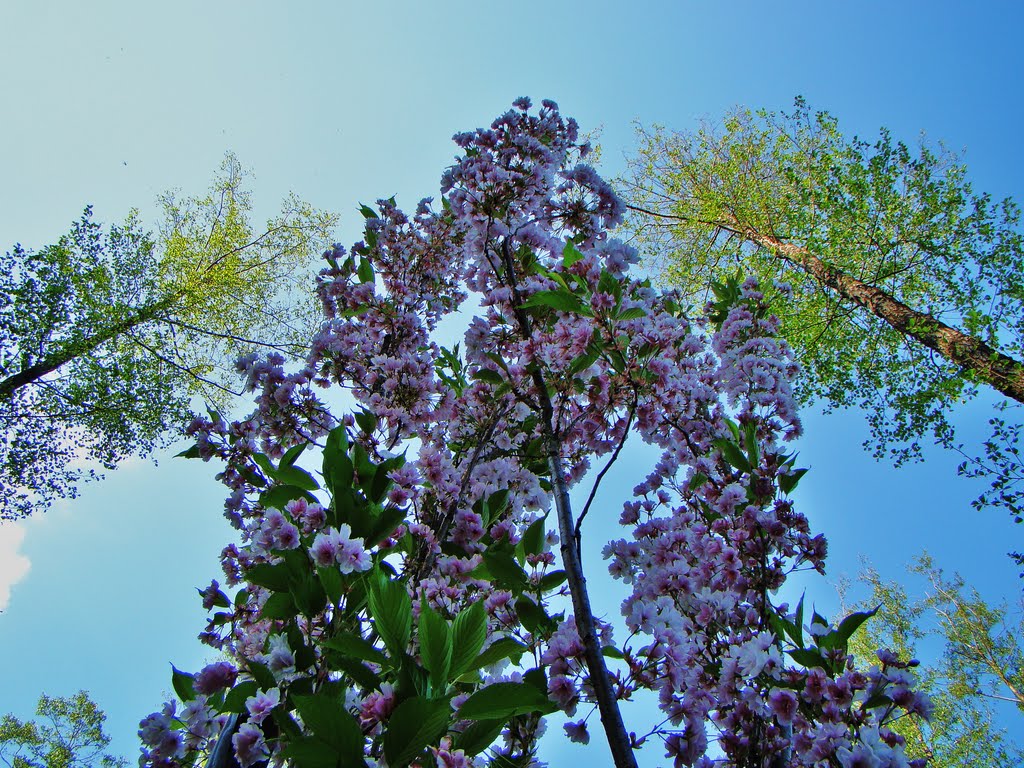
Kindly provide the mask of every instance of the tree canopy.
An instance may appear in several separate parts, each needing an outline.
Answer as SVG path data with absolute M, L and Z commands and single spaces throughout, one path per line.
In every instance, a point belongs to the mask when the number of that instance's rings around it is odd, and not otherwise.
M 71 697 L 51 697 L 44 694 L 40 696 L 36 713 L 40 720 L 22 721 L 10 714 L 5 714 L 0 721 L 0 763 L 9 768 L 124 768 L 129 764 L 125 758 L 105 753 L 111 739 L 103 730 L 106 716 L 83 690 Z
M 1024 668 L 1018 640 L 1024 619 L 1009 614 L 1006 607 L 989 604 L 957 574 L 948 578 L 929 556 L 923 555 L 909 568 L 913 575 L 924 578 L 926 597 L 913 599 L 902 584 L 885 581 L 875 569 L 867 565 L 857 581 L 870 588 L 870 595 L 855 607 L 861 609 L 878 608 L 877 615 L 851 638 L 850 650 L 859 660 L 874 660 L 877 648 L 886 647 L 906 661 L 937 646 L 942 650 L 936 662 L 923 663 L 917 670 L 921 688 L 930 696 L 933 708 L 929 721 L 907 718 L 895 722 L 892 728 L 906 740 L 908 757 L 928 759 L 932 768 L 965 768 L 978 765 L 1011 767 L 1020 765 L 1024 752 L 997 724 L 995 704 L 1002 700 L 1002 712 L 1010 711 L 1008 704 L 1016 704 L 1016 723 L 1024 716 Z M 844 596 L 851 585 L 843 585 Z
M 315 302 L 301 281 L 310 282 L 312 258 L 328 240 L 334 219 L 291 196 L 261 232 L 251 222 L 252 205 L 238 161 L 229 154 L 207 195 L 181 199 L 170 192 L 160 199 L 165 216 L 157 234 L 146 233 L 135 211 L 121 224 L 105 227 L 95 220 L 91 207 L 57 243 L 35 251 L 17 245 L 0 259 L 0 518 L 18 518 L 58 498 L 75 495 L 80 481 L 96 476 L 97 467 L 111 469 L 127 455 L 145 455 L 186 425 L 194 397 L 221 406 L 232 396 L 233 364 L 240 355 L 270 346 L 285 356 L 300 353 L 299 338 L 308 338 Z
M 920 455 L 920 438 L 931 436 L 954 446 L 949 411 L 986 385 L 1016 402 L 1024 400 L 1024 368 L 1019 360 L 1024 338 L 1024 290 L 1020 279 L 1024 266 L 1018 207 L 974 192 L 958 156 L 922 141 L 916 148 L 894 140 L 884 129 L 875 142 L 844 138 L 835 118 L 798 101 L 792 114 L 736 109 L 719 124 L 691 132 L 672 132 L 660 127 L 640 131 L 640 147 L 625 183 L 631 203 L 631 225 L 647 256 L 657 259 L 667 282 L 680 287 L 695 302 L 701 302 L 738 270 L 776 288 L 768 296 L 804 369 L 797 388 L 804 402 L 819 400 L 831 407 L 860 406 L 867 417 L 875 456 L 888 455 L 898 463 Z

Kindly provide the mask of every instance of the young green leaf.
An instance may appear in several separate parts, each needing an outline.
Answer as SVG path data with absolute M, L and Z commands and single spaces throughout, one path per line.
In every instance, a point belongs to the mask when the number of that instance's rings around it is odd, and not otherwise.
M 332 747 L 343 766 L 354 764 L 363 759 L 364 738 L 358 722 L 345 708 L 341 698 L 319 694 L 308 696 L 293 696 L 292 699 L 304 723 L 314 734 Z
M 486 566 L 497 583 L 510 587 L 519 592 L 528 585 L 528 579 L 526 573 L 509 552 L 498 550 L 490 550 L 483 553 L 483 559 Z
M 562 261 L 563 267 L 568 268 L 584 258 L 583 255 L 575 246 L 571 241 L 567 241 L 563 250 L 563 257 Z
M 545 517 L 540 517 L 527 528 L 522 537 L 525 553 L 528 555 L 536 555 L 541 554 L 544 550 L 546 530 L 545 529 Z
M 383 665 L 389 665 L 390 661 L 384 653 L 370 642 L 362 637 L 349 632 L 340 631 L 331 638 L 323 642 L 326 647 L 350 657 Z
M 422 753 L 430 745 L 435 744 L 448 729 L 451 709 L 446 699 L 432 701 L 419 696 L 414 696 L 400 703 L 389 719 L 383 738 L 383 749 L 389 768 L 403 768 Z
M 172 665 L 172 685 L 176 694 L 181 701 L 186 702 L 190 701 L 195 698 L 195 692 L 193 686 L 195 676 L 191 674 L 185 673 L 179 670 Z
M 339 764 L 338 756 L 332 746 L 322 739 L 312 736 L 303 736 L 289 742 L 279 755 L 287 760 L 289 765 L 294 765 L 298 768 L 338 768 Z M 349 764 L 359 766 L 365 766 L 365 762 L 360 755 L 360 761 Z
M 421 601 L 418 632 L 420 651 L 424 666 L 430 673 L 430 680 L 436 694 L 445 690 L 451 666 L 453 649 L 452 632 L 447 621 L 430 606 L 424 597 Z
M 504 682 L 493 684 L 482 689 L 470 696 L 459 709 L 457 714 L 460 719 L 478 720 L 505 719 L 518 715 L 535 713 L 548 714 L 557 710 L 557 706 L 542 692 L 536 687 L 528 683 L 518 683 Z
M 719 449 L 723 457 L 729 464 L 742 472 L 749 473 L 752 468 L 747 458 L 736 444 L 726 439 L 722 438 L 713 441 L 713 445 Z
M 517 663 L 522 654 L 527 650 L 525 646 L 511 638 L 500 638 L 486 649 L 467 667 L 465 671 L 472 671 L 492 665 L 507 658 L 511 658 Z
M 467 756 L 474 756 L 482 752 L 498 738 L 508 719 L 500 719 L 480 720 L 473 722 L 455 737 L 453 747 L 457 750 L 463 750 Z
M 278 466 L 284 468 L 292 466 L 307 447 L 308 443 L 304 442 L 296 445 L 289 449 L 282 457 Z
M 376 629 L 393 655 L 398 656 L 406 652 L 411 631 L 412 609 L 411 599 L 407 593 L 403 584 L 398 581 L 392 581 L 378 571 L 372 574 L 369 580 L 368 604 L 371 615 L 374 620 Z
M 800 468 L 778 476 L 778 483 L 781 490 L 788 495 L 793 491 L 803 476 L 808 470 L 805 468 Z
M 256 695 L 259 691 L 259 687 L 255 681 L 244 681 L 236 684 L 226 695 L 222 707 L 222 711 L 229 712 L 233 712 L 242 714 L 247 713 L 245 703 L 248 698 Z
M 478 600 L 460 612 L 456 617 L 452 626 L 452 652 L 450 676 L 456 679 L 469 669 L 470 665 L 478 656 L 486 640 L 487 626 L 487 615 L 482 601 Z
M 299 611 L 294 602 L 292 595 L 288 592 L 276 592 L 268 598 L 261 611 L 261 615 L 264 619 L 279 620 L 287 620 L 297 615 Z

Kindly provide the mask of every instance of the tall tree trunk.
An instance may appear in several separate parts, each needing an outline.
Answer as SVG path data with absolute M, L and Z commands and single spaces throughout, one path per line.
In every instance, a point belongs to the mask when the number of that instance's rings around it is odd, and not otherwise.
M 532 377 L 536 388 L 544 430 L 545 446 L 560 537 L 560 548 L 571 598 L 577 631 L 584 648 L 584 654 L 591 685 L 609 746 L 616 768 L 638 768 L 629 735 L 625 727 L 599 641 L 580 555 L 575 542 L 575 522 L 561 458 L 561 445 L 553 404 L 541 370 L 533 370 Z M 503 241 L 499 254 L 506 273 L 506 283 L 512 292 L 512 304 L 521 336 L 525 341 L 532 338 L 532 323 L 523 305 L 524 301 L 516 280 L 515 266 L 507 241 Z
M 32 383 L 57 370 L 62 366 L 77 358 L 88 355 L 105 343 L 145 323 L 153 320 L 164 310 L 173 304 L 180 297 L 170 296 L 143 308 L 123 320 L 108 327 L 97 333 L 78 342 L 70 343 L 39 361 L 0 381 L 0 400 L 9 400 L 19 388 Z
M 1024 364 L 994 349 L 981 340 L 948 325 L 929 314 L 915 310 L 879 288 L 860 281 L 825 261 L 807 249 L 732 223 L 723 227 L 764 248 L 808 274 L 846 299 L 864 308 L 898 331 L 940 354 L 958 366 L 971 372 L 969 378 L 987 384 L 1008 397 L 1024 404 Z

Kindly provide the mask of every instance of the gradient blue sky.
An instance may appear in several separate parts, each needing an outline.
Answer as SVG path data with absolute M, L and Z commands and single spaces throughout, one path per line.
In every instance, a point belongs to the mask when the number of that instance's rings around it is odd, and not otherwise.
M 870 137 L 883 125 L 910 142 L 922 131 L 966 153 L 976 188 L 1021 198 L 1021 60 L 1017 48 L 1024 7 L 1020 3 L 888 2 L 591 2 L 275 3 L 185 0 L 171 4 L 5 0 L 0 6 L 0 93 L 8 106 L 0 124 L 0 245 L 43 246 L 67 230 L 86 204 L 93 204 L 99 221 L 116 221 L 138 206 L 147 225 L 157 226 L 155 196 L 172 187 L 194 194 L 204 190 L 227 149 L 254 171 L 253 191 L 259 216 L 267 217 L 288 191 L 344 215 L 337 239 L 347 243 L 358 237 L 357 202 L 395 195 L 407 207 L 436 192 L 441 171 L 456 153 L 450 135 L 488 122 L 520 95 L 554 99 L 588 131 L 600 128 L 604 171 L 613 176 L 633 146 L 633 120 L 685 129 L 736 104 L 785 109 L 797 93 L 837 115 L 844 130 Z M 135 760 L 137 721 L 158 706 L 170 685 L 168 662 L 194 670 L 211 656 L 194 638 L 204 621 L 194 589 L 218 574 L 217 554 L 232 534 L 220 515 L 222 496 L 212 466 L 170 458 L 133 461 L 71 501 L 19 526 L 0 526 L 0 607 L 11 589 L 0 623 L 0 711 L 29 715 L 40 692 L 64 696 L 85 687 L 108 713 L 114 748 Z M 979 488 L 955 477 L 955 458 L 931 452 L 927 463 L 898 471 L 872 461 L 859 447 L 866 433 L 858 415 L 808 413 L 801 458 L 813 468 L 800 487 L 799 503 L 831 543 L 830 578 L 856 572 L 859 555 L 867 554 L 886 576 L 898 577 L 912 556 L 926 548 L 949 570 L 959 570 L 990 598 L 1017 601 L 1020 586 L 1005 551 L 1022 546 L 1020 532 L 1002 514 L 973 512 L 968 505 Z M 621 493 L 632 486 L 650 454 L 639 446 L 628 453 L 592 518 L 587 562 L 596 576 L 598 610 L 615 617 L 622 590 L 600 578 L 599 547 L 614 531 Z M 980 435 L 989 411 L 978 403 L 962 413 L 967 433 Z M 556 732 L 543 749 L 553 766 L 574 754 Z M 831 610 L 836 601 L 828 582 L 808 580 L 811 598 Z M 586 756 L 601 766 L 604 746 L 596 737 Z M 662 752 L 654 746 L 643 753 L 644 765 L 660 765 Z M 638 706 L 629 727 L 640 731 L 648 719 Z

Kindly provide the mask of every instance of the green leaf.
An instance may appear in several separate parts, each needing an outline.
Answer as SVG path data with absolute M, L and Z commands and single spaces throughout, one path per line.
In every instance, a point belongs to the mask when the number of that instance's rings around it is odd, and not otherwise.
M 571 241 L 567 241 L 563 249 L 562 260 L 563 267 L 568 268 L 584 258 L 583 254 L 579 251 Z
M 539 291 L 531 296 L 521 305 L 526 308 L 545 306 L 566 312 L 589 315 L 590 311 L 586 309 L 579 298 L 574 294 L 566 290 L 549 290 Z
M 803 476 L 808 471 L 806 468 L 794 469 L 788 473 L 783 475 L 779 475 L 778 480 L 778 484 L 783 493 L 789 495 L 795 488 Z
M 244 570 L 246 580 L 253 584 L 269 589 L 275 592 L 285 592 L 289 590 L 292 580 L 289 568 L 283 563 L 273 565 L 262 563 L 250 567 Z
M 278 726 L 282 734 L 286 736 L 292 743 L 302 740 L 303 736 L 302 730 L 298 724 L 288 711 L 283 707 L 278 706 L 272 710 L 272 716 L 274 721 Z
M 291 592 L 295 603 L 301 610 L 304 615 L 310 618 L 323 612 L 326 606 L 327 596 L 321 583 L 313 574 L 307 574 L 300 582 L 292 587 Z
M 370 207 L 365 204 L 360 204 L 359 210 L 365 219 L 370 219 L 379 218 L 378 213 Z
M 720 450 L 724 459 L 731 465 L 742 472 L 749 473 L 752 469 L 750 464 L 746 457 L 736 444 L 726 439 L 722 438 L 713 441 L 713 445 Z
M 280 467 L 284 468 L 292 466 L 307 447 L 308 447 L 308 443 L 303 442 L 296 445 L 291 448 L 284 454 L 279 463 Z
M 249 673 L 263 690 L 270 690 L 278 685 L 268 667 L 258 662 L 250 661 L 245 665 Z
M 428 745 L 436 744 L 442 735 L 447 731 L 450 719 L 450 706 L 447 700 L 432 701 L 415 695 L 399 704 L 389 719 L 383 737 L 384 752 L 389 768 L 403 768 L 422 753 Z
M 172 665 L 172 685 L 177 696 L 183 702 L 191 701 L 196 695 L 193 687 L 195 675 L 185 673 L 179 670 Z
M 532 523 L 524 533 L 522 537 L 525 553 L 528 555 L 536 555 L 541 554 L 544 550 L 546 530 L 545 529 L 545 517 L 541 517 Z
M 460 719 L 478 720 L 505 719 L 518 715 L 535 713 L 548 714 L 557 710 L 557 706 L 543 693 L 536 687 L 528 683 L 509 683 L 493 683 L 470 696 L 459 709 L 457 714 Z
M 827 669 L 826 663 L 821 654 L 814 650 L 798 648 L 793 650 L 788 651 L 788 654 L 798 663 L 807 668 L 816 667 Z
M 370 283 L 374 281 L 375 277 L 374 271 L 372 265 L 368 259 L 362 258 L 360 261 L 357 271 L 358 277 L 361 283 Z
M 634 307 L 623 310 L 616 318 L 619 321 L 623 321 L 645 317 L 647 316 L 647 312 L 639 307 Z
M 550 591 L 559 587 L 567 581 L 567 573 L 563 570 L 556 570 L 545 574 L 541 579 L 538 586 L 542 593 Z
M 525 572 L 510 553 L 500 550 L 491 550 L 483 552 L 483 559 L 486 567 L 499 585 L 508 586 L 519 592 L 528 585 L 528 578 Z
M 421 601 L 418 632 L 421 655 L 424 667 L 430 672 L 430 679 L 435 693 L 441 693 L 445 690 L 451 666 L 453 648 L 452 633 L 447 621 L 430 606 L 424 597 Z
M 214 596 L 213 601 L 214 607 L 231 608 L 231 603 L 226 594 L 221 590 L 217 590 Z M 205 598 L 205 591 L 197 588 L 197 592 Z
M 376 415 L 366 409 L 362 409 L 353 415 L 357 424 L 364 433 L 371 434 L 376 430 L 378 422 Z
M 248 698 L 256 695 L 260 691 L 259 687 L 255 681 L 245 681 L 237 684 L 227 693 L 222 706 L 222 711 L 241 713 L 247 713 L 245 704 Z
M 364 737 L 358 722 L 345 708 L 341 699 L 321 694 L 309 696 L 296 696 L 292 698 L 304 724 L 318 737 L 331 746 L 344 766 L 363 760 Z
M 329 649 L 327 655 L 328 666 L 332 669 L 341 671 L 347 674 L 357 685 L 369 690 L 380 690 L 382 683 L 380 677 L 357 658 L 351 657 Z
M 451 661 L 451 674 L 453 678 L 460 676 L 469 669 L 470 665 L 479 655 L 486 639 L 487 629 L 487 615 L 482 601 L 478 600 L 460 612 L 453 622 L 452 631 L 452 643 L 453 649 Z
M 751 421 L 746 423 L 743 430 L 744 444 L 751 465 L 755 467 L 760 465 L 760 452 L 756 432 L 756 423 Z
M 406 653 L 411 631 L 412 609 L 411 600 L 401 582 L 391 580 L 376 570 L 369 580 L 368 606 L 375 623 L 375 628 L 394 657 Z
M 338 768 L 339 763 L 338 756 L 332 746 L 322 739 L 312 736 L 304 736 L 288 743 L 279 755 L 287 760 L 289 765 L 293 764 L 299 768 Z M 359 761 L 352 764 L 366 766 L 361 754 Z
M 487 505 L 493 518 L 503 512 L 507 504 L 508 500 L 510 494 L 508 490 L 499 490 L 491 495 L 487 500 Z
M 260 494 L 260 504 L 266 509 L 275 509 L 284 510 L 288 502 L 300 498 L 304 498 L 309 502 L 313 503 L 317 501 L 316 497 L 304 489 L 294 485 L 284 484 L 277 484 Z
M 276 592 L 268 598 L 261 611 L 261 615 L 264 619 L 285 620 L 292 618 L 298 614 L 298 609 L 295 605 L 294 601 L 290 592 Z
M 537 634 L 542 630 L 550 629 L 551 620 L 540 606 L 524 595 L 519 598 L 515 604 L 516 613 L 525 629 L 533 634 Z
M 369 641 L 362 637 L 351 633 L 342 631 L 325 641 L 324 645 L 347 656 L 383 665 L 389 665 L 390 661 L 386 655 Z
M 488 368 L 479 368 L 472 374 L 471 378 L 488 383 L 499 385 L 504 384 L 506 381 L 504 377 L 498 372 Z
M 498 738 L 507 720 L 503 719 L 492 719 L 490 720 L 479 720 L 470 724 L 465 730 L 455 736 L 454 741 L 454 749 L 463 750 L 467 756 L 474 756 L 482 752 Z
M 595 350 L 591 351 L 586 351 L 575 358 L 571 361 L 567 371 L 571 375 L 575 375 L 584 371 L 591 367 L 596 362 L 600 356 L 600 350 Z
M 333 567 L 318 567 L 317 572 L 323 589 L 330 601 L 332 605 L 337 605 L 341 600 L 344 594 L 344 579 L 338 568 Z
M 511 638 L 499 638 L 486 649 L 467 667 L 465 671 L 472 671 L 490 666 L 507 658 L 514 657 L 513 660 L 518 664 L 518 660 L 527 649 L 524 645 Z
M 546 671 L 543 667 L 535 667 L 525 672 L 522 677 L 524 682 L 533 686 L 538 690 L 547 698 L 548 682 Z
M 604 657 L 622 660 L 626 658 L 623 652 L 614 646 L 608 645 L 610 646 L 603 646 L 601 650 Z
M 834 633 L 836 639 L 832 646 L 845 648 L 850 638 L 859 627 L 879 611 L 881 604 L 874 609 L 866 612 L 856 612 L 851 614 L 844 618 Z
M 304 490 L 309 491 L 317 490 L 320 486 L 315 479 L 307 472 L 299 467 L 291 466 L 285 466 L 279 468 L 271 473 L 272 477 L 279 482 L 298 487 Z
M 768 611 L 768 620 L 776 636 L 780 641 L 786 637 L 793 637 L 796 632 L 796 630 L 792 622 L 777 613 L 773 610 Z M 802 643 L 797 644 L 802 646 Z
M 200 458 L 200 452 L 198 444 L 195 444 L 175 455 L 175 457 L 192 458 Z
M 803 646 L 803 627 L 804 605 L 805 594 L 802 594 L 796 610 L 794 622 L 795 632 L 791 637 L 798 646 Z
M 333 496 L 337 497 L 342 490 L 351 488 L 354 469 L 351 461 L 348 456 L 348 441 L 346 429 L 343 425 L 332 429 L 326 441 L 323 457 L 323 475 Z

